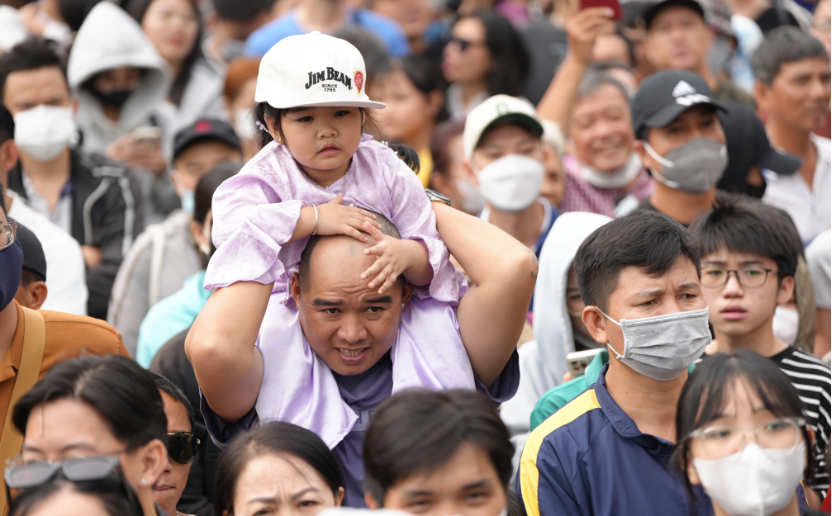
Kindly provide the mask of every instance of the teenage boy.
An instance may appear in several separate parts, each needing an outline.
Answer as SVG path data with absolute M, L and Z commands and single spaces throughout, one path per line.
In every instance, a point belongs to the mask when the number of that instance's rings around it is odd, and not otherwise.
M 370 509 L 382 508 L 422 515 L 486 516 L 504 514 L 510 491 L 508 486 L 512 473 L 513 448 L 506 428 L 495 411 L 493 402 L 480 393 L 462 390 L 439 392 L 412 389 L 392 395 L 375 411 L 368 427 L 363 454 L 365 470 L 365 499 Z
M 559 213 L 547 198 L 540 196 L 544 178 L 546 153 L 542 141 L 543 127 L 532 105 L 528 101 L 505 95 L 495 95 L 486 100 L 471 111 L 467 116 L 463 135 L 464 167 L 469 173 L 472 181 L 478 185 L 487 205 L 479 217 L 498 227 L 528 247 L 538 256 L 545 240 Z
M 741 349 L 750 349 L 772 359 L 791 380 L 804 403 L 807 422 L 815 436 L 815 454 L 819 463 L 823 460 L 830 433 L 830 392 L 832 388 L 832 373 L 826 364 L 808 353 L 788 345 L 777 338 L 773 330 L 773 320 L 776 307 L 792 298 L 795 282 L 794 277 L 802 247 L 795 227 L 781 210 L 762 204 L 721 199 L 712 210 L 698 219 L 691 227 L 691 232 L 698 240 L 701 253 L 703 295 L 709 307 L 710 319 L 716 338 L 712 351 L 729 353 Z M 811 487 L 824 497 L 829 485 L 829 477 L 824 466 L 817 469 Z
M 674 449 L 676 406 L 691 364 L 699 358 L 710 341 L 706 305 L 700 289 L 699 253 L 690 234 L 680 224 L 661 214 L 640 210 L 600 227 L 584 241 L 573 260 L 584 307 L 581 318 L 595 341 L 608 345 L 611 361 L 604 366 L 597 382 L 530 433 L 522 455 L 517 486 L 529 515 L 706 514 L 711 513 L 710 503 L 700 490 L 690 499 L 678 473 L 671 471 L 667 462 Z
M 774 146 L 801 157 L 803 163 L 797 174 L 787 175 L 766 171 L 765 175 L 768 185 L 762 201 L 787 211 L 794 222 L 804 243 L 808 243 L 819 233 L 830 226 L 832 197 L 832 160 L 830 156 L 830 140 L 812 133 L 826 122 L 830 107 L 830 60 L 822 43 L 796 27 L 781 27 L 769 32 L 753 56 L 752 62 L 755 78 L 755 99 L 766 118 L 766 129 Z
M 728 160 L 725 135 L 716 112 L 724 107 L 715 100 L 711 89 L 702 77 L 693 72 L 678 70 L 664 70 L 654 74 L 643 81 L 632 102 L 632 118 L 636 140 L 634 146 L 645 167 L 650 170 L 655 180 L 655 193 L 640 204 L 640 208 L 661 212 L 686 226 L 711 207 L 716 197 L 716 184 L 724 172 Z
M 241 145 L 231 125 L 223 121 L 211 119 L 201 119 L 177 133 L 174 142 L 174 169 L 170 175 L 183 208 L 170 213 L 163 222 L 149 226 L 136 240 L 125 257 L 114 284 L 108 312 L 108 322 L 121 332 L 125 345 L 135 358 L 140 326 L 149 310 L 155 303 L 172 295 L 181 289 L 185 280 L 205 268 L 206 253 L 200 254 L 192 234 L 195 192 L 199 179 L 220 163 L 242 161 Z
M 104 319 L 114 279 L 123 256 L 142 227 L 144 218 L 139 188 L 125 167 L 100 156 L 79 152 L 74 146 L 77 131 L 74 119 L 77 105 L 71 94 L 63 64 L 52 43 L 38 38 L 29 38 L 0 57 L 0 97 L 15 119 L 15 143 L 20 152 L 19 165 L 9 172 L 8 186 L 34 209 L 76 239 L 81 246 L 87 269 L 86 280 L 89 293 L 87 311 L 90 316 Z

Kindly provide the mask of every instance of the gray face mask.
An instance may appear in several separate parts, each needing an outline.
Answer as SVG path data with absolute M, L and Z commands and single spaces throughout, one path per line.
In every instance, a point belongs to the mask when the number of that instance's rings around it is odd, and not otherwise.
M 621 327 L 625 342 L 624 355 L 619 354 L 608 344 L 609 349 L 616 355 L 619 360 L 638 373 L 658 381 L 669 381 L 678 377 L 700 357 L 711 340 L 708 324 L 708 308 L 682 312 L 633 320 L 623 319 L 619 322 L 613 320 L 602 311 L 601 313 L 611 321 Z
M 728 159 L 726 146 L 715 140 L 703 138 L 697 138 L 673 150 L 663 157 L 657 154 L 646 140 L 644 143 L 645 150 L 662 165 L 661 171 L 653 173 L 653 178 L 667 186 L 687 193 L 696 194 L 708 192 L 722 176 L 727 165 Z

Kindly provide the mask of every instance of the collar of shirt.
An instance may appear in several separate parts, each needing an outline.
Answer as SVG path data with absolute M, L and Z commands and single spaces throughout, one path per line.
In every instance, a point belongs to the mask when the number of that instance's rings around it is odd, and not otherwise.
M 16 376 L 19 369 L 21 360 L 25 326 L 23 310 L 17 302 L 13 301 L 16 307 L 17 313 L 17 326 L 11 346 L 0 362 L 0 382 L 4 382 Z

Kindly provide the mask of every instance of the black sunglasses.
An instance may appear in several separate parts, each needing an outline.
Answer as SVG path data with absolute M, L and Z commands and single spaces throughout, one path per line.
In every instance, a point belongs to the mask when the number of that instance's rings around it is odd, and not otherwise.
M 458 46 L 461 52 L 466 52 L 469 47 L 476 46 L 483 44 L 480 42 L 475 42 L 455 37 L 451 37 L 448 42 Z
M 193 461 L 197 450 L 200 444 L 200 440 L 193 434 L 188 432 L 173 432 L 168 434 L 168 454 L 170 459 L 180 464 L 187 464 Z

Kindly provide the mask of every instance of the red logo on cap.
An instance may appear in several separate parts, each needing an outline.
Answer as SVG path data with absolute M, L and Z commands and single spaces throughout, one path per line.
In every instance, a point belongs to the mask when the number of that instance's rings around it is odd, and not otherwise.
M 357 92 L 360 96 L 364 83 L 364 77 L 363 73 L 359 70 L 356 70 L 354 74 L 354 83 L 356 87 L 357 91 Z
M 206 120 L 198 121 L 194 126 L 194 131 L 198 133 L 206 133 L 212 130 L 212 123 Z

